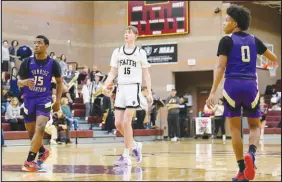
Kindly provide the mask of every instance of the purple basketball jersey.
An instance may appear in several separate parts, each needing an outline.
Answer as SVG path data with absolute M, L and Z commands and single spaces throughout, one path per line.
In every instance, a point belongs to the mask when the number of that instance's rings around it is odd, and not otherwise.
M 51 97 L 52 92 L 51 91 L 52 68 L 53 62 L 54 60 L 48 57 L 47 63 L 43 65 L 39 65 L 35 62 L 35 58 L 33 57 L 30 58 L 29 69 L 30 69 L 29 74 L 29 78 L 33 78 L 35 82 L 35 86 L 33 88 L 25 87 L 24 88 L 24 94 L 23 92 L 24 98 L 28 98 L 47 97 Z
M 233 42 L 233 46 L 228 56 L 226 67 L 225 76 L 225 78 L 244 78 L 257 79 L 256 72 L 256 68 L 257 50 L 254 36 L 249 34 L 233 34 L 229 37 L 231 37 Z

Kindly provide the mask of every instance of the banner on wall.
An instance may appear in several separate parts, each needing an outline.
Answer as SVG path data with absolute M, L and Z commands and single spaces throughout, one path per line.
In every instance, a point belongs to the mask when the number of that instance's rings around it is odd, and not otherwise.
M 173 64 L 177 63 L 177 44 L 173 43 L 175 44 L 164 44 L 146 45 L 142 45 L 141 48 L 145 50 L 147 54 L 147 58 L 149 63 L 152 64 Z
M 212 129 L 211 118 L 209 117 L 198 117 L 196 118 L 195 118 L 196 134 L 197 135 L 203 135 L 204 133 L 208 134 L 212 134 Z

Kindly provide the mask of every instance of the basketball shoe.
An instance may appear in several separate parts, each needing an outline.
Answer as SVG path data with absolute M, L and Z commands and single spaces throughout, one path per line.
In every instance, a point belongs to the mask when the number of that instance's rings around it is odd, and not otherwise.
M 245 178 L 249 180 L 253 180 L 255 176 L 256 170 L 255 161 L 255 157 L 253 153 L 252 152 L 248 152 L 245 156 L 244 159 L 246 167 L 244 171 Z

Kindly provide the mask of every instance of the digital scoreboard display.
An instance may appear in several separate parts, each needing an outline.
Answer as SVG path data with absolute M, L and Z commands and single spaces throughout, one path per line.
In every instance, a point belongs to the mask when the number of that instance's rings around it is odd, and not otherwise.
M 127 22 L 128 25 L 132 25 L 137 27 L 139 32 L 139 37 L 158 36 L 166 35 L 189 34 L 189 12 L 188 1 L 128 1 Z

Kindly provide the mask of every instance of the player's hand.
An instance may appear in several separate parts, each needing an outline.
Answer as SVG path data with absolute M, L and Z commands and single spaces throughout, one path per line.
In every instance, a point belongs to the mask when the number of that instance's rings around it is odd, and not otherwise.
M 30 87 L 28 88 L 33 88 L 35 84 L 34 79 L 30 78 L 31 79 L 27 79 L 24 81 L 24 85 Z
M 149 105 L 152 105 L 153 103 L 153 99 L 152 94 L 148 94 L 147 99 Z
M 206 104 L 209 109 L 212 109 L 214 106 L 215 101 L 214 103 L 215 95 L 214 94 L 210 94 L 207 100 L 206 99 Z
M 53 112 L 55 112 L 59 111 L 61 106 L 60 103 L 61 102 L 55 102 L 53 105 Z

